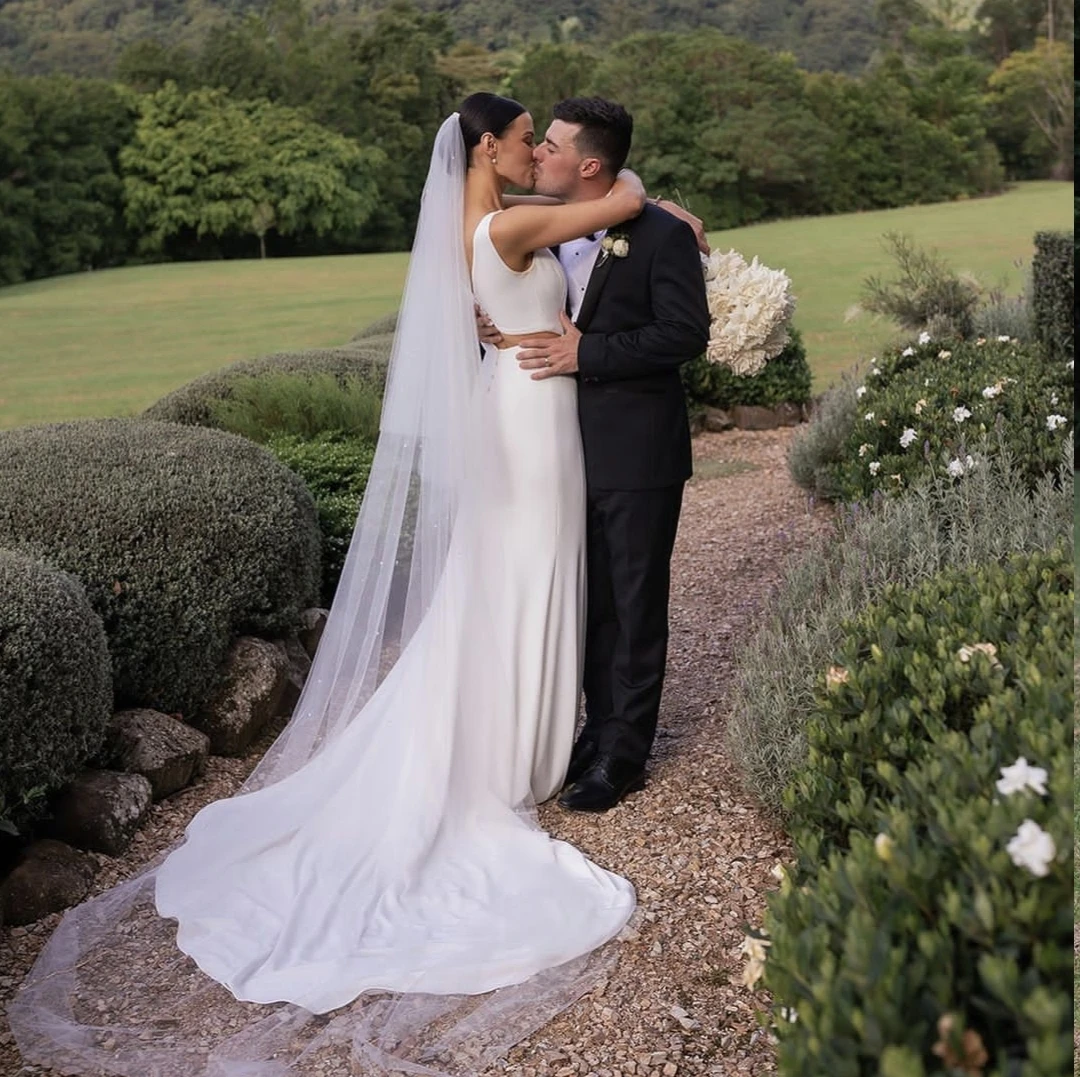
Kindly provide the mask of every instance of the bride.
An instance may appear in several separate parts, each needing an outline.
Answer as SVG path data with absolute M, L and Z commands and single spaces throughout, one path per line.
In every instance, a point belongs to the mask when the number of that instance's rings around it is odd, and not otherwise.
M 80 1074 L 169 1075 L 288 1074 L 332 1058 L 341 1072 L 473 1073 L 591 986 L 603 946 L 623 929 L 635 906 L 632 886 L 538 828 L 532 806 L 559 791 L 568 763 L 580 695 L 584 597 L 584 476 L 573 379 L 533 380 L 514 358 L 520 338 L 560 333 L 567 281 L 549 247 L 623 222 L 641 212 L 645 192 L 633 174 L 622 174 L 608 197 L 570 205 L 503 204 L 507 185 L 532 186 L 534 124 L 520 104 L 491 94 L 474 94 L 439 129 L 432 156 L 388 377 L 376 459 L 324 638 L 294 716 L 238 796 L 208 805 L 191 821 L 184 842 L 140 876 L 68 912 L 8 1013 L 25 1060 Z M 505 338 L 499 350 L 477 347 L 474 300 L 487 311 Z

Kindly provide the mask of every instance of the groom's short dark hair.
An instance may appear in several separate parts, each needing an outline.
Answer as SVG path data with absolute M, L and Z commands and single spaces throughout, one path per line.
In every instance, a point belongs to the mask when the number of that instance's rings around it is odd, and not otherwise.
M 615 176 L 625 163 L 630 150 L 633 128 L 633 119 L 623 106 L 602 98 L 591 97 L 587 98 L 569 98 L 557 103 L 554 108 L 554 118 L 564 122 L 579 125 L 582 129 L 575 140 L 578 150 L 585 155 L 599 158 L 608 172 Z

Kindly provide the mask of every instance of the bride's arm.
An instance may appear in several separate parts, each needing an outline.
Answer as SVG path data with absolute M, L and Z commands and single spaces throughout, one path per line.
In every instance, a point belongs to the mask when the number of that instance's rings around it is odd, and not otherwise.
M 607 196 L 587 201 L 558 205 L 515 205 L 494 217 L 490 227 L 491 238 L 499 253 L 509 265 L 522 261 L 536 250 L 553 246 L 601 230 L 611 228 L 638 215 L 645 205 L 645 190 L 639 178 L 632 172 L 623 170 Z
M 560 200 L 549 196 L 531 194 L 529 195 L 503 195 L 502 200 L 505 207 L 524 205 L 531 205 L 554 206 L 563 204 Z

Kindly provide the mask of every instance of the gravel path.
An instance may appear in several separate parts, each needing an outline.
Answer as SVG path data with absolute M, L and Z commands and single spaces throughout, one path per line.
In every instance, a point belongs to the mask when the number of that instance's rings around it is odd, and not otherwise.
M 761 1075 L 775 1072 L 769 1038 L 756 1017 L 767 1000 L 741 986 L 743 927 L 761 924 L 765 892 L 775 885 L 769 870 L 789 852 L 785 837 L 740 791 L 737 772 L 723 751 L 724 702 L 738 642 L 751 634 L 764 597 L 779 578 L 783 556 L 828 522 L 824 509 L 808 514 L 805 499 L 788 477 L 784 458 L 794 431 L 708 433 L 696 438 L 697 475 L 687 490 L 674 563 L 670 656 L 660 729 L 647 788 L 603 816 L 574 815 L 551 805 L 540 812 L 545 827 L 584 850 L 599 863 L 630 878 L 637 888 L 642 913 L 636 938 L 626 943 L 611 981 L 514 1049 L 498 1071 L 518 1077 L 687 1077 L 691 1075 Z M 95 893 L 123 878 L 180 836 L 187 821 L 203 804 L 233 792 L 270 741 L 266 737 L 246 760 L 213 758 L 202 783 L 154 807 L 150 821 L 122 859 L 101 857 Z M 6 1003 L 60 917 L 54 916 L 24 928 L 0 928 L 0 1004 Z M 21 1067 L 6 1022 L 0 1017 L 0 1075 L 42 1074 L 37 1068 Z

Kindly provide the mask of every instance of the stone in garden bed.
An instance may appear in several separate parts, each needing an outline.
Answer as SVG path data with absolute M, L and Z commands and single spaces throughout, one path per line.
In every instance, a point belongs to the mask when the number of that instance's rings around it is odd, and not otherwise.
M 52 807 L 53 816 L 48 825 L 49 835 L 81 848 L 117 856 L 125 850 L 152 804 L 152 785 L 143 775 L 101 770 L 85 770 L 60 792 Z
M 114 714 L 107 731 L 105 745 L 98 757 L 100 765 L 125 772 L 141 774 L 150 782 L 153 799 L 157 801 L 185 787 L 204 770 L 209 750 L 209 739 L 206 734 L 168 715 L 149 709 L 132 709 Z
M 209 703 L 190 723 L 208 736 L 212 754 L 228 756 L 241 756 L 271 719 L 281 714 L 281 702 L 289 681 L 290 664 L 287 655 L 272 642 L 252 637 L 241 637 L 231 646 L 222 676 L 222 684 Z
M 95 872 L 94 862 L 90 856 L 60 841 L 42 838 L 28 845 L 14 868 L 0 883 L 0 923 L 13 926 L 25 925 L 81 902 L 89 891 Z

